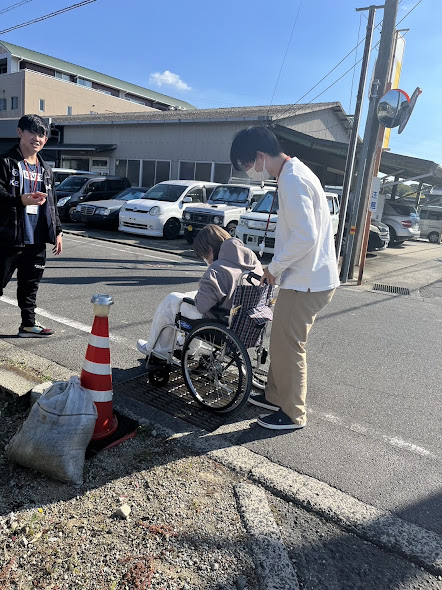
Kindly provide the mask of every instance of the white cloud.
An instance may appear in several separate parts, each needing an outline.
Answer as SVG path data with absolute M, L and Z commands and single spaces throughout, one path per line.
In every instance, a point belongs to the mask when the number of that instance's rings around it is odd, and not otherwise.
M 183 90 L 187 91 L 191 90 L 191 87 L 181 79 L 179 75 L 173 73 L 167 70 L 166 69 L 163 73 L 157 72 L 150 75 L 149 79 L 149 83 L 156 86 L 161 87 L 164 85 L 173 87 L 178 90 Z

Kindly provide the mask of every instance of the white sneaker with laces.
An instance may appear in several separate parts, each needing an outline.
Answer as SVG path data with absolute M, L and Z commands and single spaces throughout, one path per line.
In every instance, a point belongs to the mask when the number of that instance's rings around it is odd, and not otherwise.
M 150 351 L 146 348 L 147 342 L 146 340 L 139 339 L 137 342 L 137 348 L 140 353 L 146 356 L 150 355 Z

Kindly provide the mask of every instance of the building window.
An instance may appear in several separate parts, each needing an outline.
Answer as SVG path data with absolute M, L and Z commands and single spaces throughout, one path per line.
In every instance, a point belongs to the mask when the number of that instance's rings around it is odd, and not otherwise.
M 127 173 L 126 175 L 130 182 L 132 186 L 139 186 L 140 170 L 140 160 L 128 160 Z
M 92 82 L 88 80 L 78 77 L 77 80 L 77 84 L 80 85 L 90 88 L 92 88 Z
M 70 82 L 71 80 L 70 75 L 57 71 L 55 71 L 55 76 L 57 79 L 61 79 L 61 80 Z
M 4 59 L 0 59 L 0 75 L 3 74 L 7 74 L 7 60 L 5 57 Z
M 199 180 L 210 181 L 211 177 L 212 163 L 202 162 L 196 162 L 195 171 L 195 180 Z
M 162 181 L 169 180 L 170 176 L 170 161 L 143 160 L 142 165 L 142 180 L 141 185 L 145 187 L 149 188 Z
M 0 111 L 6 111 L 7 109 L 7 102 L 6 98 L 0 98 Z
M 12 98 L 11 96 L 11 110 L 15 110 L 18 109 L 18 98 L 17 96 L 13 96 Z
M 180 161 L 179 174 L 179 179 L 182 180 L 194 180 L 195 178 L 195 162 L 192 162 Z
M 115 175 L 118 176 L 126 176 L 127 172 L 127 160 L 125 159 L 117 159 L 115 165 Z
M 184 180 L 200 180 L 217 182 L 222 183 L 227 183 L 232 175 L 232 168 L 231 164 L 223 163 L 199 162 L 194 162 L 180 161 L 179 174 L 179 179 Z M 212 169 L 214 165 L 213 176 L 212 180 Z
M 67 115 L 70 115 L 68 116 L 72 115 L 72 106 L 67 106 Z
M 223 163 L 215 163 L 214 179 L 213 180 L 214 182 L 223 183 L 227 183 L 232 175 L 232 168 L 231 164 Z
M 39 109 L 41 112 L 45 112 L 45 99 L 39 99 Z
M 62 167 L 72 169 L 84 171 L 89 171 L 89 158 L 62 158 Z

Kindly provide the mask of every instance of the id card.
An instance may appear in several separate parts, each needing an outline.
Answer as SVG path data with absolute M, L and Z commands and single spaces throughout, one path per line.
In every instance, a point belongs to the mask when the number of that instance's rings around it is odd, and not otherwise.
M 38 205 L 27 205 L 26 208 L 26 213 L 29 214 L 37 215 L 38 213 Z

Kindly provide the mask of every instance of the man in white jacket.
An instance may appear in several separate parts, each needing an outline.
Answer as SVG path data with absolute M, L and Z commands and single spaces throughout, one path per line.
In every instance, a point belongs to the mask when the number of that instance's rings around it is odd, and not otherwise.
M 274 312 L 270 344 L 270 365 L 265 393 L 253 395 L 248 400 L 253 404 L 275 412 L 269 415 L 260 416 L 257 423 L 264 427 L 276 430 L 294 430 L 303 428 L 306 423 L 307 362 L 305 348 L 309 332 L 319 311 L 330 302 L 339 282 L 330 214 L 325 194 L 319 180 L 313 172 L 297 158 L 291 158 L 283 153 L 276 137 L 270 129 L 262 126 L 255 126 L 241 131 L 235 136 L 231 148 L 231 161 L 236 170 L 245 170 L 249 177 L 255 180 L 264 180 L 275 176 L 278 182 L 278 197 L 279 207 L 275 238 L 274 258 L 265 270 L 262 279 L 271 284 L 279 283 L 280 288 Z

